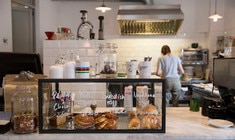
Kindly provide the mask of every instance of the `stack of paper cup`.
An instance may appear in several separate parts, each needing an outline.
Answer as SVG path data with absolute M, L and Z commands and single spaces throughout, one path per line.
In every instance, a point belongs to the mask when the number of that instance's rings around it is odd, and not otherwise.
M 75 77 L 78 78 L 89 78 L 89 72 L 90 66 L 89 62 L 78 62 L 75 67 Z

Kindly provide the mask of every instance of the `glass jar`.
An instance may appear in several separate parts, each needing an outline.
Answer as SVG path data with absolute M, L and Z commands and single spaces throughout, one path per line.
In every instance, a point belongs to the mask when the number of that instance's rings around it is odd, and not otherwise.
M 31 86 L 21 85 L 20 85 L 16 87 L 16 91 L 11 101 L 12 109 L 12 114 L 13 132 L 16 133 L 21 134 L 32 133 L 37 131 L 38 122 L 37 103 L 38 103 L 37 96 L 32 92 L 36 93 L 36 89 Z
M 99 45 L 99 51 L 98 49 L 99 55 L 99 65 L 100 77 L 107 78 L 113 78 L 117 77 L 118 63 L 118 55 L 116 51 L 117 47 L 117 45 L 113 43 L 104 43 Z

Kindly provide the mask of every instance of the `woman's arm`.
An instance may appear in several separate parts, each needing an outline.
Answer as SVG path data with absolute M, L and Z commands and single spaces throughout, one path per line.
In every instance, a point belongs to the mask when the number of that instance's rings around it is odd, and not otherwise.
M 156 76 L 162 77 L 162 71 L 160 67 L 158 65 L 156 71 Z
M 180 63 L 178 67 L 179 73 L 180 74 L 184 74 L 184 70 L 182 64 Z

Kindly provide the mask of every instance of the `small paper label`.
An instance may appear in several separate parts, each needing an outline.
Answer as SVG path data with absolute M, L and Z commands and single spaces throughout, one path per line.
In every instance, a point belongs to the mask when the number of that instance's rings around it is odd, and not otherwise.
M 0 120 L 0 125 L 5 125 L 11 121 L 8 120 Z

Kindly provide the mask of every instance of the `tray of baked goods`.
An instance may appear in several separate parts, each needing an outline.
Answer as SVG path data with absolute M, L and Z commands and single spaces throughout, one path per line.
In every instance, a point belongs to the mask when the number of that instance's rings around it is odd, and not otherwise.
M 113 129 L 117 129 L 117 127 L 118 115 L 114 113 L 110 112 L 105 112 L 101 113 L 92 114 L 84 113 L 79 113 L 71 115 L 67 115 L 63 114 L 64 115 L 55 115 L 49 118 L 49 122 L 47 130 L 48 129 L 53 129 L 68 130 L 87 129 L 93 130 L 95 129 L 99 130 L 100 129 L 107 129 L 105 130 Z
M 55 130 L 53 129 L 62 130 L 117 130 L 145 130 L 143 129 L 150 130 L 158 130 L 162 128 L 162 116 L 160 110 L 156 109 L 156 106 L 152 105 L 153 104 L 149 104 L 144 107 L 138 110 L 137 108 L 133 108 L 133 110 L 128 112 L 125 111 L 124 108 L 119 107 L 117 108 L 97 108 L 93 111 L 90 107 L 83 108 L 82 107 L 80 111 L 74 112 L 71 114 L 65 114 L 55 115 L 55 114 L 47 118 L 48 119 L 47 130 Z

